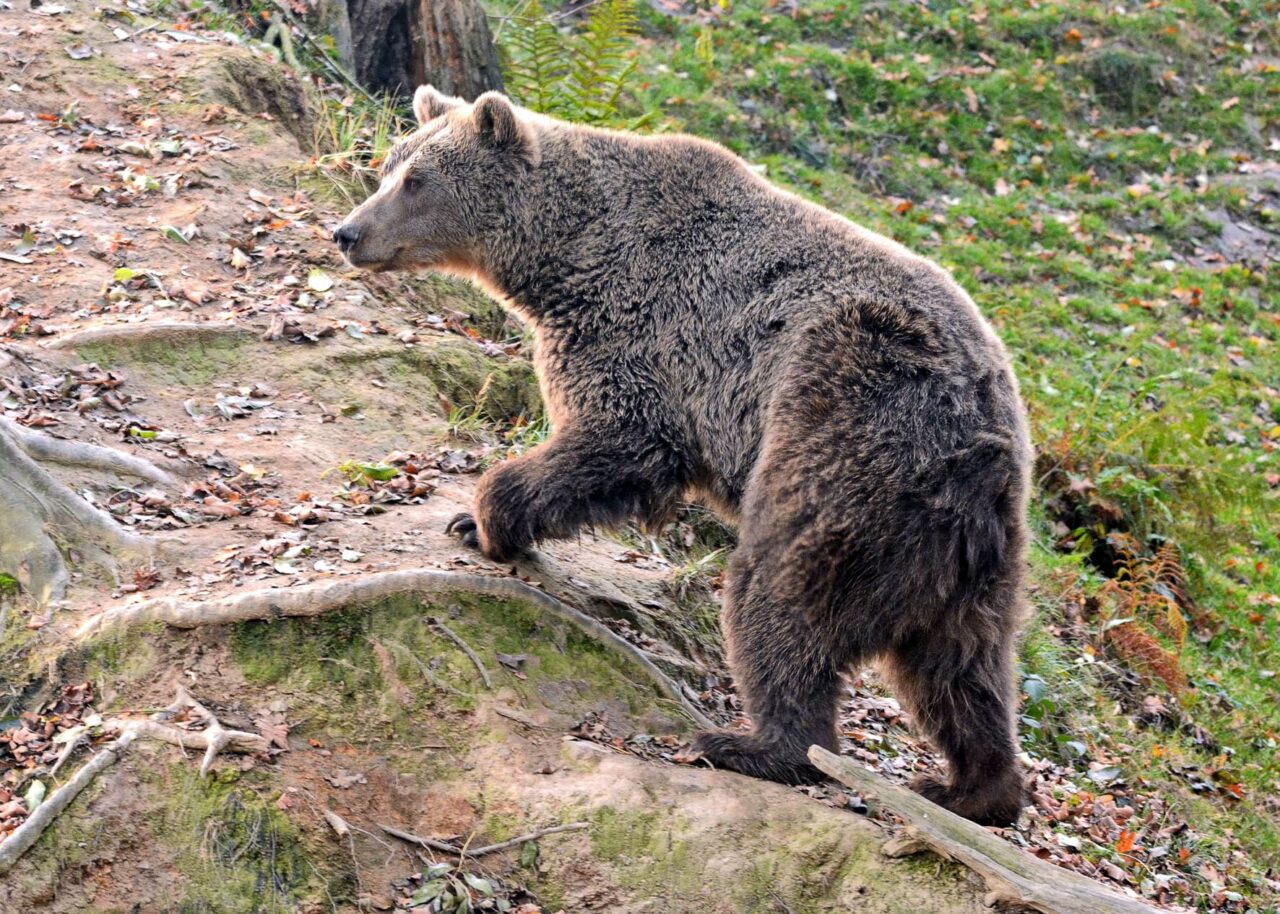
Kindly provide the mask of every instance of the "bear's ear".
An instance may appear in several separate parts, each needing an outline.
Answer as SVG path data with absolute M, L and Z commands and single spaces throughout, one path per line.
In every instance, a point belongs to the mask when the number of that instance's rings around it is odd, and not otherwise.
M 413 101 L 413 109 L 420 125 L 424 125 L 434 119 L 464 104 L 462 99 L 451 96 L 444 95 L 430 85 L 423 85 L 416 90 Z
M 490 145 L 518 153 L 535 165 L 537 158 L 537 140 L 532 128 L 522 120 L 512 104 L 504 95 L 496 92 L 486 92 L 479 96 L 474 104 L 473 116 L 482 141 Z

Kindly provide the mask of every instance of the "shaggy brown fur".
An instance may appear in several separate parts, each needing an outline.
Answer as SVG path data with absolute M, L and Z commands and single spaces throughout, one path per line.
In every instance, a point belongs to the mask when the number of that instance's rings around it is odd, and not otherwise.
M 450 526 L 494 560 L 507 560 L 541 540 L 574 536 L 584 526 L 663 521 L 687 492 L 706 499 L 740 526 L 741 540 L 731 562 L 724 620 L 732 667 L 754 724 L 752 732 L 704 732 L 696 747 L 716 765 L 792 784 L 821 778 L 805 757 L 811 743 L 836 750 L 835 709 L 842 670 L 879 658 L 917 721 L 949 760 L 949 775 L 917 785 L 926 796 L 968 818 L 1011 822 L 1026 798 L 1015 760 L 1013 653 L 1023 611 L 1024 512 L 1031 454 L 1022 404 L 1003 348 L 969 298 L 940 268 L 894 243 L 767 184 L 724 148 L 685 136 L 647 138 L 569 125 L 516 108 L 500 95 L 485 94 L 472 106 L 423 87 L 414 101 L 422 126 L 390 153 L 381 189 L 351 214 L 334 235 L 352 264 L 373 269 L 438 268 L 474 277 L 526 320 L 536 332 L 536 364 L 555 432 L 546 444 L 490 470 L 479 485 L 474 512 Z

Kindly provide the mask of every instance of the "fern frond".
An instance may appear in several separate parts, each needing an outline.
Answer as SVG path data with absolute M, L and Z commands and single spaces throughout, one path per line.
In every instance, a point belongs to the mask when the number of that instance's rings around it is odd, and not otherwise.
M 618 121 L 620 100 L 637 66 L 631 47 L 640 25 L 633 0 L 602 0 L 592 7 L 584 29 L 574 38 L 563 33 L 538 0 L 529 0 L 519 17 L 510 21 L 503 43 L 506 85 L 514 100 L 534 110 L 594 125 Z
M 629 57 L 632 42 L 638 30 L 638 23 L 633 0 L 604 0 L 592 9 L 586 30 L 579 40 L 565 85 L 565 94 L 578 119 L 593 122 L 604 121 L 616 115 L 618 101 L 627 80 L 635 70 L 635 61 Z
M 527 7 L 525 16 L 514 24 L 509 40 L 510 56 L 506 83 L 509 91 L 518 103 L 535 110 L 547 113 L 558 113 L 557 83 L 565 77 L 567 53 L 564 40 L 538 0 L 531 0 Z

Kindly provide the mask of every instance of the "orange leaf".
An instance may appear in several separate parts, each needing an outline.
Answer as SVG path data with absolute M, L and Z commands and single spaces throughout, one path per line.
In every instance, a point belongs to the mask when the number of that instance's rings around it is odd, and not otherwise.
M 1127 854 L 1133 850 L 1137 837 L 1136 833 L 1128 830 L 1123 830 L 1115 846 L 1118 853 Z

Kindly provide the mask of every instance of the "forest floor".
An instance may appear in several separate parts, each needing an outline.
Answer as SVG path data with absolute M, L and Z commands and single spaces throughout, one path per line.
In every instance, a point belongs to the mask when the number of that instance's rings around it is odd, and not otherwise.
M 657 541 L 629 531 L 549 546 L 517 568 L 491 566 L 442 533 L 448 517 L 467 506 L 478 470 L 546 435 L 522 331 L 476 290 L 450 280 L 348 273 L 327 237 L 348 206 L 325 138 L 381 130 L 378 110 L 283 71 L 263 49 L 239 47 L 236 18 L 126 2 L 0 5 L 0 412 L 34 431 L 142 455 L 181 480 L 171 488 L 58 470 L 75 491 L 156 543 L 156 554 L 111 574 L 82 564 L 64 605 L 34 607 L 22 579 L 0 579 L 0 838 L 17 827 L 89 752 L 49 773 L 70 741 L 100 748 L 113 736 L 102 720 L 155 712 L 182 686 L 226 724 L 263 735 L 268 752 L 220 758 L 207 781 L 179 748 L 143 745 L 97 781 L 0 884 L 2 910 L 199 912 L 397 910 L 451 896 L 483 909 L 598 911 L 980 911 L 982 888 L 958 867 L 877 857 L 894 817 L 844 788 L 786 789 L 687 764 L 685 716 L 622 659 L 516 599 L 404 593 L 310 620 L 253 621 L 188 631 L 154 625 L 83 635 L 103 613 L 161 598 L 208 601 L 261 588 L 338 584 L 417 567 L 525 581 L 606 622 L 674 678 L 704 714 L 726 723 L 741 718 L 718 637 L 719 580 L 733 536 L 694 507 Z M 739 6 L 729 13 L 646 12 L 634 104 L 674 126 L 728 142 L 779 181 L 947 263 L 999 328 L 1019 364 L 1042 455 L 1033 562 L 1036 621 L 1023 649 L 1025 762 L 1036 777 L 1036 806 L 1002 836 L 1031 853 L 1155 902 L 1225 911 L 1274 910 L 1278 893 L 1280 548 L 1276 531 L 1280 410 L 1277 65 L 1264 4 L 1101 13 L 1085 5 L 937 12 L 893 2 L 893 12 Z M 870 669 L 850 679 L 841 722 L 845 751 L 897 781 L 937 762 Z M 380 825 L 471 846 L 577 821 L 587 826 L 465 862 L 393 839 Z M 1092 61 L 1109 50 L 1126 69 L 1124 99 Z

